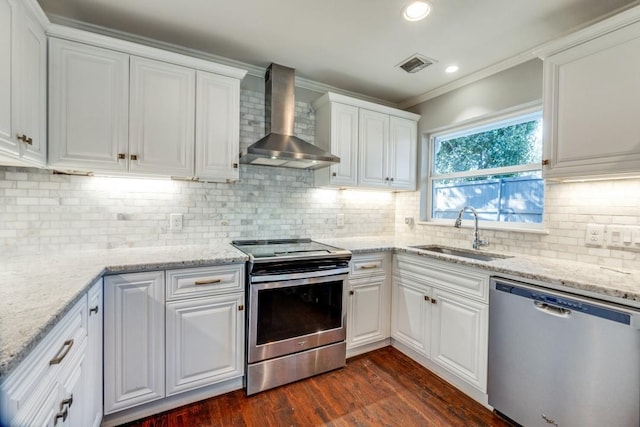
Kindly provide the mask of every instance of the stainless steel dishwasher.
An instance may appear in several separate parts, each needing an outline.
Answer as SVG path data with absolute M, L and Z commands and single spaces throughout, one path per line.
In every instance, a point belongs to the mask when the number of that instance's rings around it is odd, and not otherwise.
M 640 310 L 633 309 L 500 278 L 492 278 L 490 292 L 489 356 L 488 387 L 489 404 L 497 411 L 518 424 L 528 427 L 542 426 L 571 427 L 640 427 Z

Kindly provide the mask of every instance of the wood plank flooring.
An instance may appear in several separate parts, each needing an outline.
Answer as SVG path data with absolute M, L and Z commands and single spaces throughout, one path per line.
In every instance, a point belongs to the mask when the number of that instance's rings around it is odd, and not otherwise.
M 244 426 L 248 427 L 315 426 L 425 426 L 445 426 L 476 427 L 495 426 L 506 427 L 511 425 L 494 414 L 484 407 L 392 347 L 382 349 L 349 359 L 345 368 L 247 397 L 243 389 L 182 407 L 128 424 L 127 427 L 167 427 Z

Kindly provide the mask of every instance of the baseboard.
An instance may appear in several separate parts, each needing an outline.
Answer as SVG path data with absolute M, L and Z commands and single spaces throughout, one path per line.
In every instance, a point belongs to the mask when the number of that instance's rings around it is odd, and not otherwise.
M 492 411 L 493 409 L 488 403 L 488 395 L 474 387 L 442 367 L 436 364 L 429 359 L 407 346 L 392 338 L 391 341 L 391 345 L 398 350 L 438 376 Z
M 356 356 L 385 347 L 389 346 L 391 343 L 391 339 L 387 337 L 387 339 L 364 345 L 353 348 L 347 349 L 347 355 L 346 353 L 347 358 Z
M 108 415 L 104 417 L 101 426 L 106 427 L 116 426 L 122 424 L 133 421 L 185 405 L 220 395 L 243 388 L 243 377 L 236 378 L 220 383 L 190 391 L 149 403 Z

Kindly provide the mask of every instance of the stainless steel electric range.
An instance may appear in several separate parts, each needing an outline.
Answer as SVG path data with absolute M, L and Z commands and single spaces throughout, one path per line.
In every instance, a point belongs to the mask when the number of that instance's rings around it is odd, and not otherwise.
M 291 240 L 258 240 L 232 241 L 233 246 L 249 255 L 246 286 L 247 304 L 247 326 L 246 391 L 248 395 L 324 372 L 346 366 L 346 284 L 351 256 L 349 251 L 305 239 Z

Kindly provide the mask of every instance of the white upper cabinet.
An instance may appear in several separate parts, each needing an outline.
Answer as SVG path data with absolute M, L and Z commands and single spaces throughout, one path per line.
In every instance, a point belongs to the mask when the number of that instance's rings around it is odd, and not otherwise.
M 387 187 L 389 180 L 387 169 L 389 157 L 388 147 L 389 143 L 389 115 L 363 109 L 360 109 L 359 132 L 360 130 L 360 168 L 359 181 L 363 186 L 372 187 Z
M 544 177 L 554 179 L 569 179 L 635 176 L 640 175 L 640 83 L 640 6 L 567 37 L 551 46 L 544 52 L 538 52 L 544 59 L 544 98 L 545 159 Z
M 240 82 L 246 71 L 208 61 L 74 29 L 54 25 L 50 30 L 50 133 L 49 166 L 53 168 L 103 173 L 157 176 L 195 177 L 213 181 L 232 181 L 238 179 L 237 156 L 239 149 L 239 104 Z
M 237 79 L 205 72 L 198 71 L 197 76 L 195 146 L 196 154 L 195 175 L 202 180 L 223 181 L 227 180 L 231 181 L 239 178 L 238 160 L 239 146 L 239 103 L 240 81 Z
M 421 116 L 412 113 L 332 93 L 327 93 L 313 103 L 316 113 L 316 141 L 320 147 L 338 156 L 341 160 L 339 164 L 315 171 L 315 183 L 319 186 L 353 187 L 398 190 L 415 190 L 417 172 L 417 122 Z
M 47 147 L 46 140 L 46 39 L 42 23 L 31 13 L 42 12 L 33 10 L 27 4 L 12 0 L 0 0 L 0 54 L 2 61 L 0 68 L 0 155 L 0 164 L 30 166 L 45 166 Z
M 408 165 L 417 165 L 417 121 L 391 116 L 389 126 L 390 131 L 388 173 L 390 187 L 400 190 L 414 190 L 416 187 L 417 172 L 417 167 L 408 167 Z
M 340 157 L 340 162 L 327 168 L 316 171 L 316 181 L 322 177 L 322 181 L 329 182 L 333 185 L 357 187 L 358 149 L 358 122 L 359 108 L 336 102 L 331 102 L 318 107 L 316 111 L 316 139 L 320 147 Z
M 158 61 L 135 57 L 130 58 L 130 119 L 129 123 L 130 171 L 135 173 L 183 176 L 194 176 L 195 75 L 195 70 Z
M 49 40 L 50 57 L 49 69 L 50 93 L 49 165 L 54 168 L 87 169 L 94 171 L 117 172 L 126 172 L 128 168 L 128 144 L 129 56 L 122 53 L 90 46 L 83 44 L 53 38 Z

